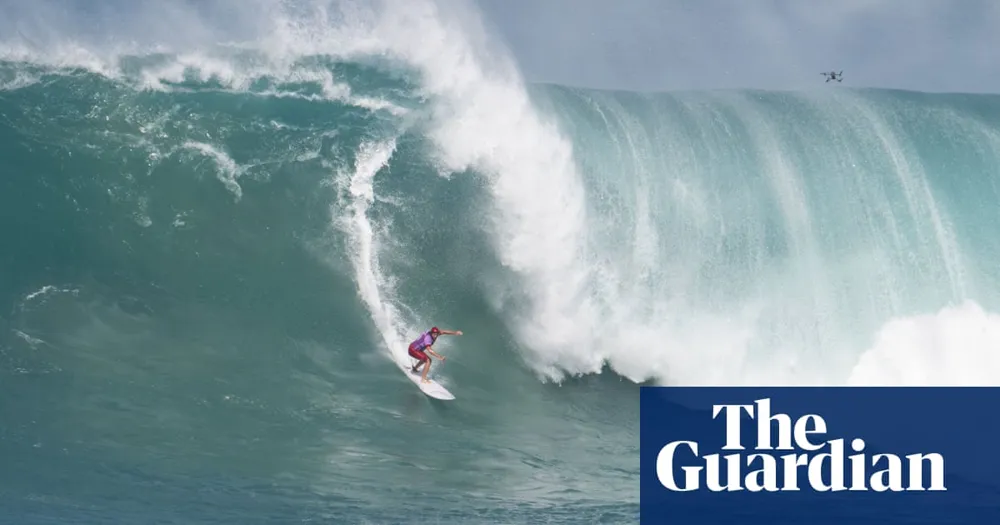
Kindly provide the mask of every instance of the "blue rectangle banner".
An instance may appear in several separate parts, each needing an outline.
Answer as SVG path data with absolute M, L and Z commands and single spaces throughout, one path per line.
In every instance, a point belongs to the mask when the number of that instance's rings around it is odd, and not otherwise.
M 791 387 L 642 387 L 640 403 L 640 524 L 730 525 L 779 524 L 973 524 L 1000 523 L 1000 388 L 909 387 L 905 388 Z

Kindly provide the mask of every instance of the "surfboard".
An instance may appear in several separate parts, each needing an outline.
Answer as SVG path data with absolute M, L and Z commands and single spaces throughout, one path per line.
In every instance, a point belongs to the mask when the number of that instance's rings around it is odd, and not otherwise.
M 423 370 L 422 369 L 417 372 L 412 372 L 410 367 L 404 365 L 403 370 L 404 374 L 424 393 L 430 397 L 441 400 L 454 400 L 455 396 L 443 386 L 428 376 L 429 383 L 423 383 L 421 378 Z

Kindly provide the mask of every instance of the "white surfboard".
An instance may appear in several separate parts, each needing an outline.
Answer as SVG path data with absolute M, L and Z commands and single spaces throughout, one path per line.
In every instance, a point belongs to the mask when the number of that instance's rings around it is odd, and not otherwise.
M 422 383 L 422 375 L 423 369 L 413 373 L 411 367 L 405 366 L 403 369 L 404 374 L 417 385 L 420 390 L 430 397 L 441 400 L 454 400 L 455 396 L 443 386 L 429 377 L 428 378 L 429 383 Z

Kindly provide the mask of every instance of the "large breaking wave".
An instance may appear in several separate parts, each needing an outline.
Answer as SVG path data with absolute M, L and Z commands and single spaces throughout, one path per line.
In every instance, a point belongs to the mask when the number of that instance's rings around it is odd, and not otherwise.
M 334 499 L 323 504 L 389 519 L 410 516 L 404 503 L 387 507 L 386 498 L 415 482 L 429 484 L 427 508 L 442 520 L 517 519 L 540 512 L 572 522 L 594 516 L 630 519 L 636 462 L 634 389 L 618 381 L 676 384 L 995 384 L 1000 376 L 1000 296 L 998 174 L 1000 163 L 1000 96 L 839 89 L 802 93 L 738 91 L 644 94 L 525 84 L 504 48 L 494 45 L 473 10 L 456 2 L 261 2 L 197 4 L 111 3 L 83 17 L 61 16 L 53 3 L 8 4 L 0 8 L 0 218 L 0 302 L 3 412 L 10 424 L 0 450 L 36 474 L 9 484 L 35 502 L 57 476 L 24 453 L 36 449 L 132 466 L 158 476 L 215 476 L 298 482 Z M 467 334 L 443 343 L 453 358 L 434 371 L 459 397 L 456 411 L 412 416 L 417 392 L 388 361 L 406 362 L 405 344 L 432 323 Z M 84 461 L 78 466 L 98 484 L 128 490 L 131 478 L 110 479 Z M 431 460 L 407 448 L 414 436 L 440 440 Z M 65 500 L 89 505 L 87 497 L 67 490 Z M 247 502 L 233 488 L 233 513 Z

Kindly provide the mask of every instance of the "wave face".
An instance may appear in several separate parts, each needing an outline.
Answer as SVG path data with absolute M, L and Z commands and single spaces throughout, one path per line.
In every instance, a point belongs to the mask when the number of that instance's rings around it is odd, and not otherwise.
M 1 20 L 20 20 L 15 37 L 0 40 L 0 409 L 0 500 L 8 521 L 250 523 L 308 519 L 352 522 L 634 522 L 638 504 L 638 384 L 997 384 L 1000 329 L 999 207 L 1000 97 L 841 89 L 811 93 L 723 92 L 644 94 L 526 85 L 503 49 L 490 44 L 472 9 L 412 0 L 370 6 L 257 2 L 169 8 L 147 3 L 112 5 L 82 22 L 61 18 L 45 3 L 3 8 Z M 444 404 L 428 401 L 401 373 L 406 343 L 431 324 L 466 332 L 437 345 L 449 359 L 432 370 L 459 398 Z

